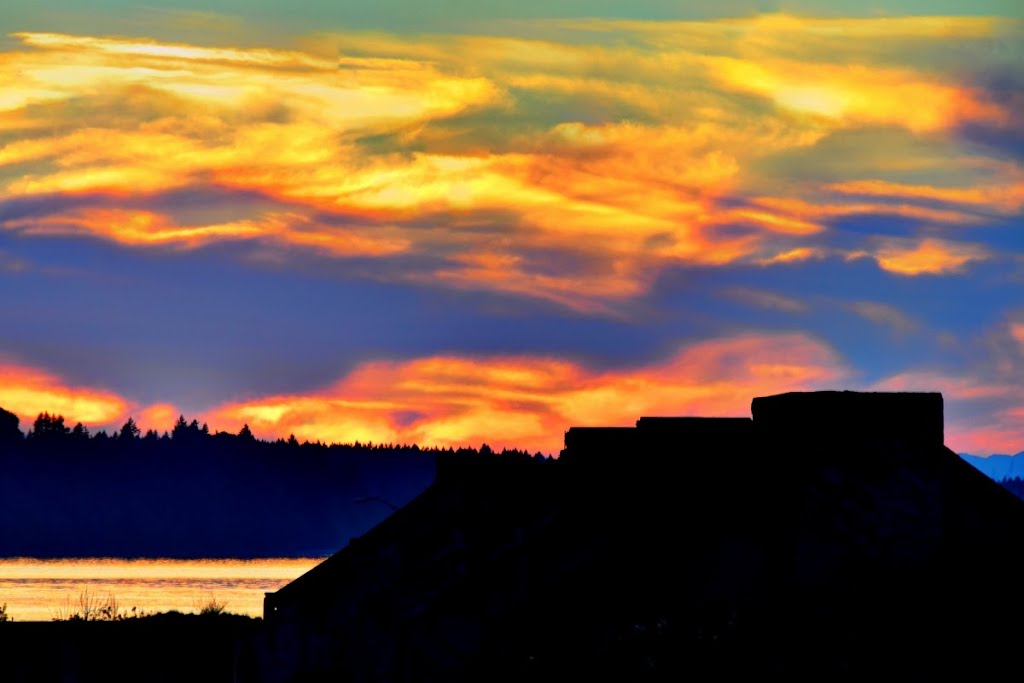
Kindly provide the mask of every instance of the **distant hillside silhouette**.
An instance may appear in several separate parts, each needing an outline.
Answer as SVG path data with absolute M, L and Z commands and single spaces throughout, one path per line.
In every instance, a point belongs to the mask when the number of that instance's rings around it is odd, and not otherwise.
M 997 481 L 1008 479 L 1024 477 L 1024 451 L 1015 455 L 993 455 L 986 457 L 982 457 L 964 453 L 960 454 L 964 460 L 991 478 Z
M 68 426 L 62 416 L 39 415 L 26 435 L 19 432 L 17 416 L 0 409 L 0 529 L 0 556 L 67 557 L 113 556 L 140 557 L 238 557 L 317 556 L 327 554 L 380 521 L 397 505 L 403 505 L 427 487 L 433 477 L 436 457 L 451 450 L 387 444 L 328 445 L 298 442 L 294 437 L 270 442 L 255 439 L 247 426 L 238 434 L 210 433 L 206 426 L 180 418 L 170 433 L 141 432 L 131 418 L 119 431 L 91 433 L 83 424 Z

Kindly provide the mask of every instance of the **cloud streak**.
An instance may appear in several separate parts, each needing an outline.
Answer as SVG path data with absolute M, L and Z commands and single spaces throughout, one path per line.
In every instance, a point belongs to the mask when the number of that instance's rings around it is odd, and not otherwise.
M 957 188 L 858 176 L 783 186 L 764 172 L 778 155 L 809 150 L 844 131 L 886 126 L 949 141 L 963 125 L 1001 126 L 1009 114 L 1000 100 L 928 60 L 949 39 L 967 45 L 1021 29 L 986 18 L 914 18 L 837 20 L 773 15 L 740 19 L 682 22 L 524 22 L 521 36 L 344 34 L 314 36 L 291 49 L 200 46 L 141 38 L 18 32 L 19 48 L 0 54 L 0 128 L 19 132 L 0 149 L 0 186 L 9 201 L 37 197 L 101 198 L 105 212 L 69 210 L 3 224 L 24 235 L 82 232 L 118 243 L 149 248 L 191 249 L 228 239 L 317 251 L 335 258 L 414 256 L 419 269 L 401 278 L 442 287 L 484 290 L 549 301 L 584 312 L 603 315 L 648 292 L 660 273 L 676 265 L 722 267 L 752 263 L 780 269 L 830 249 L 836 220 L 892 215 L 945 231 L 1020 211 L 1023 187 L 1019 168 L 990 161 L 980 176 L 961 171 Z M 958 262 L 943 242 L 926 238 L 916 250 L 888 245 L 872 252 L 883 269 L 904 276 L 956 273 L 988 253 L 975 246 Z M 182 216 L 180 208 L 156 208 L 158 196 L 200 188 L 253 193 L 269 202 L 257 215 L 233 214 L 229 204 L 205 216 Z M 317 225 L 325 213 L 360 218 L 360 227 L 340 230 Z M 539 250 L 565 255 L 558 273 L 540 267 L 530 254 Z M 465 224 L 484 225 L 503 238 L 485 241 Z M 820 153 L 816 163 L 840 170 L 842 161 Z
M 573 425 L 631 424 L 640 414 L 746 415 L 752 396 L 793 390 L 826 387 L 846 379 L 848 371 L 833 351 L 820 342 L 802 335 L 747 335 L 686 345 L 665 362 L 630 370 L 598 372 L 576 363 L 544 357 L 478 357 L 440 356 L 401 362 L 380 362 L 363 365 L 326 390 L 309 394 L 264 397 L 219 407 L 210 413 L 211 426 L 236 432 L 244 421 L 259 435 L 343 441 L 351 440 L 449 445 L 492 445 L 558 452 L 564 430 Z

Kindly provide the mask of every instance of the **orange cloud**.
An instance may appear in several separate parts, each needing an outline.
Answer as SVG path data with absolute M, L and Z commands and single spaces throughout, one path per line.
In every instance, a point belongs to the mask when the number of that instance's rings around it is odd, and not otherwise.
M 807 247 L 797 247 L 799 248 L 790 249 L 758 260 L 757 263 L 761 265 L 767 265 L 802 262 L 811 259 L 820 259 L 825 257 L 825 251 L 819 248 Z
M 407 248 L 409 242 L 385 226 L 378 229 L 350 227 L 338 228 L 317 224 L 301 214 L 270 214 L 254 220 L 243 220 L 219 224 L 184 226 L 178 225 L 165 215 L 145 210 L 96 209 L 89 208 L 39 218 L 7 220 L 1 226 L 28 234 L 67 234 L 86 233 L 106 238 L 117 243 L 140 246 L 167 245 L 185 248 L 195 248 L 211 242 L 229 240 L 260 239 L 321 250 L 339 256 L 380 256 L 398 253 Z
M 111 424 L 126 416 L 129 405 L 126 400 L 115 393 L 96 388 L 68 386 L 55 376 L 32 368 L 9 364 L 0 364 L 0 406 L 23 419 L 22 429 L 29 428 L 39 414 L 44 412 L 63 415 L 68 425 L 80 422 L 87 424 Z
M 977 216 L 961 211 L 946 209 L 940 209 L 910 204 L 865 203 L 861 202 L 837 203 L 810 202 L 798 198 L 774 197 L 758 197 L 753 201 L 764 210 L 776 212 L 793 220 L 799 219 L 817 221 L 837 217 L 861 215 L 893 215 L 933 222 L 958 224 L 978 222 Z
M 953 274 L 962 272 L 968 263 L 988 259 L 991 254 L 981 246 L 954 242 L 931 238 L 926 238 L 917 243 L 902 241 L 889 241 L 876 251 L 874 257 L 880 267 L 887 271 L 902 275 L 913 276 L 927 274 Z
M 136 245 L 173 244 L 194 247 L 214 240 L 252 237 L 260 234 L 260 230 L 254 223 L 241 221 L 228 224 L 201 226 L 178 226 L 171 223 L 165 216 L 149 211 L 130 211 L 115 209 L 86 209 L 58 216 L 28 219 L 10 220 L 3 223 L 4 227 L 23 231 L 28 234 L 60 234 L 85 232 L 108 238 L 119 243 Z
M 171 430 L 178 417 L 181 413 L 174 405 L 165 403 L 159 403 L 147 407 L 141 411 L 135 419 L 137 424 L 142 431 L 154 430 L 160 433 Z
M 983 41 L 1010 29 L 989 19 L 919 17 L 853 20 L 772 15 L 710 22 L 524 22 L 524 36 L 358 34 L 308 36 L 298 49 L 215 47 L 132 38 L 17 32 L 18 49 L 0 53 L 0 130 L 18 131 L 0 151 L 0 191 L 6 198 L 99 195 L 107 209 L 70 210 L 6 223 L 25 234 L 81 231 L 126 245 L 188 249 L 227 239 L 269 242 L 266 255 L 283 264 L 296 246 L 336 257 L 416 255 L 421 270 L 381 269 L 386 277 L 542 298 L 583 312 L 609 314 L 647 291 L 662 270 L 680 264 L 723 267 L 738 262 L 777 267 L 827 253 L 830 220 L 849 215 L 897 215 L 921 222 L 962 225 L 1020 209 L 1023 184 L 1009 171 L 996 183 L 948 191 L 881 180 L 844 180 L 843 160 L 819 159 L 829 183 L 781 183 L 765 177 L 765 160 L 799 149 L 813 155 L 816 144 L 845 128 L 896 125 L 938 139 L 963 122 L 1001 123 L 1006 112 L 954 77 L 879 50 L 877 37 L 905 36 L 915 49 L 932 49 L 943 40 Z M 195 188 L 238 191 L 260 200 L 260 213 L 225 202 L 206 218 L 165 215 L 145 204 L 152 195 Z M 963 267 L 922 252 L 909 267 L 906 254 L 885 252 L 878 261 L 905 274 Z M 553 271 L 531 253 L 565 253 L 565 262 L 587 265 Z M 323 214 L 339 214 L 361 225 L 340 229 L 321 224 Z M 774 102 L 776 107 L 750 106 L 750 94 Z M 565 111 L 587 111 L 586 122 L 564 118 Z M 839 198 L 813 202 L 823 186 Z M 922 206 L 922 199 L 955 206 Z M 488 108 L 492 117 L 467 117 Z
M 842 363 L 828 347 L 804 335 L 751 335 L 687 345 L 665 363 L 629 371 L 596 372 L 574 363 L 538 357 L 465 358 L 445 356 L 402 362 L 369 363 L 359 368 L 331 388 L 314 394 L 274 396 L 220 407 L 209 415 L 211 426 L 235 432 L 244 422 L 262 436 L 349 441 L 399 442 L 458 446 L 482 443 L 556 453 L 560 449 L 562 434 L 568 426 L 588 424 L 628 424 L 644 414 L 747 415 L 752 396 L 833 385 L 847 377 Z
M 1010 323 L 1010 330 L 1011 336 L 1020 346 L 1023 351 L 1024 349 L 1024 323 L 1018 322 Z
M 915 185 L 876 180 L 863 180 L 834 183 L 827 186 L 831 191 L 847 194 L 867 196 L 878 196 L 938 201 L 948 203 L 979 206 L 1009 214 L 1020 210 L 1024 203 L 1024 179 L 1019 178 L 1014 182 L 1001 183 L 991 186 L 967 187 L 940 187 L 928 185 Z

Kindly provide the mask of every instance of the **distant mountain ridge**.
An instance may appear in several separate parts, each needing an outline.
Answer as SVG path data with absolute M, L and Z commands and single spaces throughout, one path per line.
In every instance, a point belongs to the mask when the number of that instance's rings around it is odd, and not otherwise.
M 1001 454 L 984 457 L 963 453 L 959 454 L 961 458 L 988 476 L 996 481 L 1019 477 L 1024 479 L 1024 450 L 1014 455 L 1007 455 Z

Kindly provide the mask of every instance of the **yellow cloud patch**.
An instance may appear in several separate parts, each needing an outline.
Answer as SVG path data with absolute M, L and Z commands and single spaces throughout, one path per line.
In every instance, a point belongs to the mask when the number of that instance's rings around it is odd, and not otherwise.
M 980 121 L 1001 122 L 1006 120 L 1003 110 L 965 87 L 946 84 L 907 70 L 873 66 L 799 62 L 790 60 L 748 61 L 723 57 L 710 57 L 708 61 L 709 68 L 726 86 L 770 98 L 778 106 L 800 113 L 822 117 L 842 125 L 902 125 L 914 132 L 925 133 L 948 129 L 964 121 Z
M 962 272 L 968 263 L 990 258 L 989 251 L 980 246 L 928 238 L 915 243 L 903 241 L 892 241 L 880 247 L 873 256 L 880 267 L 889 272 L 907 276 L 945 274 Z
M 92 234 L 122 244 L 142 246 L 168 245 L 180 248 L 195 248 L 214 241 L 253 239 L 257 238 L 285 245 L 297 245 L 339 256 L 379 256 L 395 254 L 406 249 L 408 242 L 388 228 L 368 229 L 356 226 L 334 227 L 317 223 L 300 214 L 270 214 L 257 219 L 206 225 L 179 225 L 163 214 L 147 211 L 135 211 L 116 209 L 81 209 L 54 216 L 0 222 L 0 226 L 33 235 L 52 234 Z
M 89 424 L 110 424 L 125 416 L 128 409 L 128 403 L 115 393 L 91 387 L 69 386 L 57 377 L 33 368 L 10 364 L 0 364 L 0 406 L 23 419 L 22 429 L 30 428 L 32 422 L 41 412 L 65 416 L 68 426 L 78 422 Z
M 978 187 L 945 187 L 926 185 L 915 185 L 877 180 L 864 180 L 835 183 L 829 186 L 830 190 L 844 194 L 887 197 L 918 200 L 930 200 L 938 202 L 976 206 L 1005 213 L 1013 213 L 1024 207 L 1024 173 L 1013 170 L 1009 174 L 1008 182 L 995 185 Z
M 895 215 L 917 223 L 953 227 L 1019 211 L 1024 197 L 1019 171 L 1008 167 L 952 189 L 844 175 L 843 159 L 830 158 L 817 147 L 841 131 L 899 127 L 920 138 L 946 141 L 962 125 L 1005 125 L 1009 112 L 952 72 L 923 67 L 913 50 L 938 50 L 951 39 L 967 44 L 1021 31 L 1019 25 L 982 18 L 916 17 L 853 20 L 771 15 L 705 22 L 527 21 L 518 36 L 351 33 L 311 36 L 292 49 L 189 45 L 144 38 L 18 32 L 18 48 L 0 53 L 0 131 L 12 132 L 0 150 L 0 193 L 8 199 L 73 197 L 81 202 L 48 201 L 49 214 L 9 218 L 5 226 L 27 235 L 81 231 L 126 245 L 191 249 L 222 240 L 260 241 L 266 257 L 283 264 L 295 249 L 310 249 L 335 258 L 416 255 L 417 270 L 382 269 L 386 277 L 537 298 L 591 313 L 611 313 L 620 302 L 644 295 L 664 269 L 680 264 L 722 267 L 741 262 L 775 267 L 826 254 L 831 222 L 848 217 Z M 898 245 L 876 252 L 882 267 L 900 273 L 954 272 L 982 255 L 976 249 L 959 262 L 927 240 L 914 256 Z M 821 158 L 822 180 L 791 182 L 775 177 L 771 160 L 798 150 Z M 226 195 L 206 216 L 177 214 L 155 201 L 161 194 L 200 192 Z M 259 210 L 234 200 L 234 195 L 259 199 Z M 959 156 L 946 161 L 961 174 L 965 165 Z
M 753 335 L 709 341 L 688 346 L 664 363 L 633 370 L 596 372 L 570 362 L 534 357 L 464 357 L 442 356 L 404 362 L 366 364 L 324 392 L 305 395 L 277 396 L 219 407 L 209 415 L 211 426 L 236 432 L 244 421 L 259 435 L 350 441 L 396 442 L 460 446 L 488 444 L 557 453 L 561 446 L 561 435 L 568 426 L 588 424 L 629 424 L 643 414 L 717 415 L 747 415 L 752 396 L 829 385 L 847 376 L 844 366 L 827 346 L 802 335 Z

